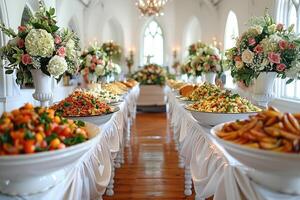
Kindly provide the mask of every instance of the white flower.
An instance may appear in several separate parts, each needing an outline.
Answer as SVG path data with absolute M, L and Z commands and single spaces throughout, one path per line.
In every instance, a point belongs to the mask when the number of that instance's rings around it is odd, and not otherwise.
M 121 71 L 121 67 L 117 64 L 114 64 L 114 73 L 119 74 L 120 74 L 122 70 Z
M 55 50 L 54 41 L 54 39 L 52 35 L 45 30 L 41 29 L 32 29 L 28 34 L 25 39 L 25 46 L 27 51 L 31 56 L 50 57 L 53 55 L 53 51 Z
M 75 58 L 76 56 L 75 44 L 74 40 L 70 39 L 66 44 L 66 53 L 67 57 L 71 58 Z
M 51 58 L 47 66 L 47 69 L 49 73 L 55 77 L 57 77 L 63 74 L 68 68 L 68 66 L 66 60 L 62 57 L 55 55 L 55 56 Z
M 242 61 L 245 63 L 251 64 L 253 61 L 254 53 L 248 49 L 247 49 L 243 51 L 242 54 Z
M 95 69 L 95 72 L 97 76 L 104 76 L 105 74 L 105 67 L 102 65 L 97 65 Z
M 252 27 L 254 29 L 258 35 L 262 33 L 263 29 L 263 27 L 256 25 Z
M 236 68 L 239 69 L 243 68 L 244 67 L 244 63 L 241 61 L 236 61 Z
M 276 24 L 271 24 L 273 25 L 268 26 L 268 30 L 269 34 L 271 34 L 275 33 L 276 29 Z
M 300 63 L 296 61 L 294 61 L 291 63 L 292 67 L 286 70 L 285 73 L 287 77 L 294 79 L 298 78 L 300 75 Z
M 85 64 L 88 68 L 91 64 L 92 56 L 91 55 L 87 55 L 85 60 Z

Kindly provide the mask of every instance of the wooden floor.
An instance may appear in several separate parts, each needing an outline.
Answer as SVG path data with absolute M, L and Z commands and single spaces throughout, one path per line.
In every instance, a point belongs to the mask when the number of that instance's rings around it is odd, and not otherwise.
M 178 157 L 173 140 L 172 133 L 168 130 L 166 117 L 165 113 L 139 113 L 135 122 L 132 128 L 130 139 L 127 142 L 125 150 L 125 164 L 123 164 L 121 168 L 116 169 L 115 184 L 115 195 L 111 197 L 104 196 L 104 200 L 146 200 L 150 199 L 161 200 L 175 200 L 194 199 L 194 196 L 188 197 L 184 197 L 184 170 L 178 167 Z

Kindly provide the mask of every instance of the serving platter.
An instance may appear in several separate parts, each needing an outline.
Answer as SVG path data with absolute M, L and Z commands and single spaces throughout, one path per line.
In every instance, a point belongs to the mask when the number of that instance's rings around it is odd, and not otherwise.
M 263 150 L 249 147 L 230 142 L 222 139 L 218 137 L 216 133 L 221 130 L 225 123 L 223 123 L 216 126 L 211 129 L 211 134 L 216 141 L 218 143 L 234 158 L 247 167 L 248 167 L 247 174 L 250 178 L 259 184 L 276 191 L 289 194 L 295 194 L 300 195 L 300 172 L 299 168 L 300 164 L 300 155 L 298 154 L 278 152 Z
M 238 113 L 227 113 L 209 112 L 202 112 L 194 110 L 189 109 L 186 104 L 185 106 L 184 104 L 184 108 L 191 113 L 193 117 L 197 120 L 199 124 L 206 126 L 215 126 L 215 125 L 230 121 L 247 119 L 249 116 L 250 115 L 255 115 L 258 113 L 256 112 Z
M 67 116 L 65 117 L 74 120 L 78 120 L 86 122 L 93 123 L 99 126 L 104 124 L 108 122 L 110 120 L 114 113 L 118 112 L 121 109 L 118 107 L 113 107 L 113 112 L 106 114 L 97 115 L 91 116 Z
M 100 129 L 97 125 L 90 123 L 85 124 L 89 140 L 63 149 L 32 154 L 15 155 L 5 156 L 0 156 L 0 192 L 6 194 L 15 196 L 18 195 L 29 195 L 45 191 L 53 187 L 60 182 L 65 179 L 67 173 L 70 169 L 83 154 L 88 151 L 96 140 L 97 137 L 100 133 Z

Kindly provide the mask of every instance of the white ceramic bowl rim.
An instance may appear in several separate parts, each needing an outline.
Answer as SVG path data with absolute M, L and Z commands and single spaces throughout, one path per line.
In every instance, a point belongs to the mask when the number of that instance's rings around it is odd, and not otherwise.
M 216 139 L 221 146 L 223 146 L 222 143 L 224 143 L 227 145 L 229 145 L 235 148 L 248 151 L 252 153 L 266 156 L 275 157 L 282 157 L 294 159 L 299 159 L 300 157 L 300 153 L 291 153 L 279 152 L 275 152 L 270 150 L 266 150 L 253 148 L 227 141 L 228 140 L 224 140 L 216 135 L 216 131 L 220 130 L 226 123 L 229 123 L 234 122 L 232 121 L 230 122 L 228 122 L 217 125 L 211 128 L 210 132 L 212 136 Z
M 193 110 L 188 108 L 189 105 L 192 105 L 190 104 L 186 105 L 183 105 L 186 110 L 193 112 L 200 113 L 214 114 L 218 114 L 233 115 L 239 115 L 252 114 L 259 113 L 255 111 L 251 112 L 235 113 L 218 112 L 208 112 Z

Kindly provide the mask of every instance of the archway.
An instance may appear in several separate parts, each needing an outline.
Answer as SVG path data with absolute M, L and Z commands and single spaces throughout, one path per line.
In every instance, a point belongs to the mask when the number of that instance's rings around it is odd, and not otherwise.
M 192 17 L 189 21 L 189 22 L 186 27 L 184 36 L 183 41 L 183 50 L 185 50 L 183 57 L 186 57 L 188 53 L 187 50 L 188 46 L 200 40 L 201 40 L 201 26 L 200 22 L 197 17 Z

